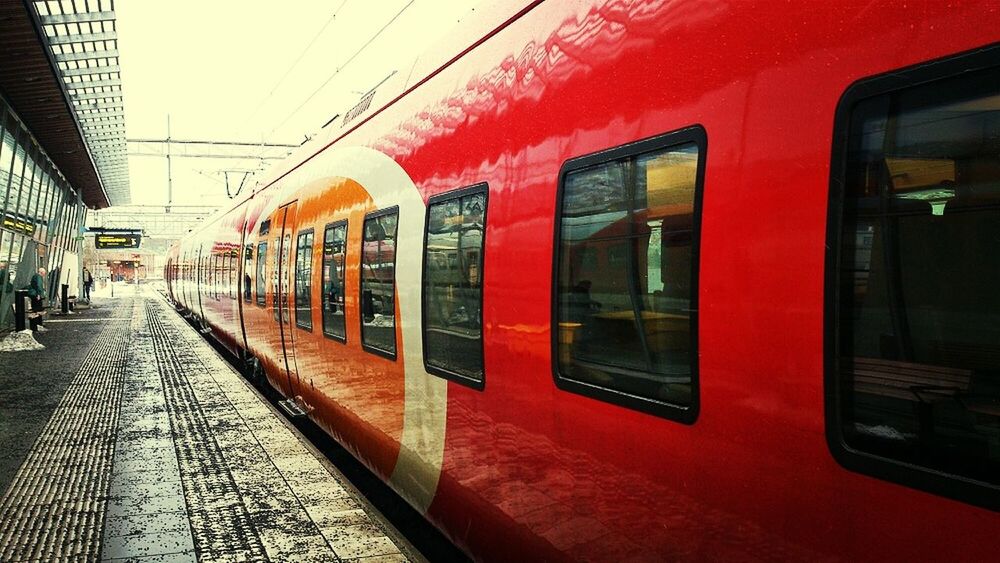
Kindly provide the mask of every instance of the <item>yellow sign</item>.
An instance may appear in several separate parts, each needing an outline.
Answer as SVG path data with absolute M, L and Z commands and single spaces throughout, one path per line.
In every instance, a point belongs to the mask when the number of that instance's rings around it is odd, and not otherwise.
M 95 247 L 98 249 L 112 249 L 135 248 L 139 248 L 141 241 L 141 234 L 135 233 L 106 233 L 95 235 Z
M 9 214 L 4 214 L 2 221 L 2 225 L 3 227 L 19 233 L 25 234 L 31 236 L 35 230 L 35 226 L 33 223 Z

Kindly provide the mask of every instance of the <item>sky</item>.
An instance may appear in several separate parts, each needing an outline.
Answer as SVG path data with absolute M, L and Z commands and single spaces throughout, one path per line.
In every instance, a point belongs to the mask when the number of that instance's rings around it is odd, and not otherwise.
M 415 56 L 438 41 L 484 0 L 287 0 L 280 2 L 253 0 L 173 0 L 166 2 L 119 0 L 115 5 L 127 134 L 128 139 L 165 139 L 169 114 L 171 139 L 187 139 L 298 144 L 338 113 L 342 113 L 393 71 L 407 69 Z M 228 200 L 222 170 L 254 169 L 261 161 L 195 158 L 171 158 L 173 205 L 226 205 Z M 162 156 L 129 156 L 132 204 L 161 205 L 167 202 L 167 162 Z M 242 174 L 231 175 L 230 183 L 237 183 Z

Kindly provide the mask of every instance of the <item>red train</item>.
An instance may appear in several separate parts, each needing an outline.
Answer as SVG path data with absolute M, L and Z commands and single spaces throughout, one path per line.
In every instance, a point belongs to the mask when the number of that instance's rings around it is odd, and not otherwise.
M 1000 280 L 1000 10 L 995 1 L 777 2 L 695 2 L 620 0 L 550 0 L 512 9 L 496 6 L 379 88 L 232 207 L 173 248 L 167 268 L 170 296 L 299 408 L 335 437 L 474 558 L 499 560 L 993 560 L 1000 545 Z

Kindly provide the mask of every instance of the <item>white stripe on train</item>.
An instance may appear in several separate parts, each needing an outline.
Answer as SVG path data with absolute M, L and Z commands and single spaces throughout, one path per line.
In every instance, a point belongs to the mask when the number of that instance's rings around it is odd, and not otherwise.
M 447 382 L 426 372 L 423 365 L 422 337 L 421 332 L 422 306 L 420 291 L 421 256 L 426 206 L 411 178 L 392 158 L 376 150 L 363 147 L 330 147 L 280 182 L 290 186 L 304 186 L 317 177 L 346 177 L 359 183 L 370 195 L 379 210 L 398 205 L 399 213 L 396 259 L 397 292 L 402 328 L 401 348 L 404 361 L 405 379 L 404 423 L 400 453 L 389 483 L 417 509 L 425 514 L 436 494 L 443 460 L 447 404 Z

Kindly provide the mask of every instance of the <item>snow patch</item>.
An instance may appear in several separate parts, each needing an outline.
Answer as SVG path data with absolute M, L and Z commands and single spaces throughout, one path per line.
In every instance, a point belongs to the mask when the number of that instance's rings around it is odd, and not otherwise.
M 45 346 L 36 341 L 32 331 L 27 329 L 19 332 L 13 332 L 0 342 L 0 352 L 13 352 L 45 349 Z
M 855 423 L 855 430 L 859 433 L 873 436 L 885 439 L 897 441 L 906 441 L 906 436 L 893 427 L 885 425 L 870 426 L 859 423 Z

